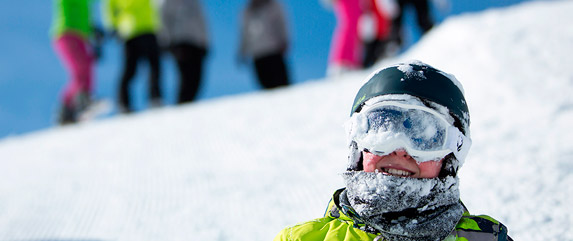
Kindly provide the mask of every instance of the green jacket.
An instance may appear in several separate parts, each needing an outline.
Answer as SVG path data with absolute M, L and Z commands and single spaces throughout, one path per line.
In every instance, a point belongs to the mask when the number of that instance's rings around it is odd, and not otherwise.
M 54 39 L 66 32 L 73 32 L 85 38 L 89 37 L 92 33 L 92 29 L 90 17 L 90 7 L 92 0 L 54 0 L 53 5 L 52 22 L 50 30 L 50 34 Z
M 123 40 L 128 40 L 144 34 L 155 34 L 159 27 L 159 17 L 156 9 L 151 0 L 106 0 L 104 7 L 104 20 L 107 27 L 116 31 Z
M 285 228 L 275 237 L 274 241 L 330 241 L 385 240 L 378 234 L 370 233 L 359 229 L 358 225 L 350 218 L 342 213 L 333 198 L 329 203 L 327 210 L 324 217 L 313 220 Z M 507 229 L 503 224 L 488 216 L 483 215 L 477 216 L 472 215 L 466 210 L 454 230 L 445 240 L 448 241 L 466 241 L 487 240 L 498 241 L 513 240 L 507 234 Z M 336 195 L 342 190 L 338 190 L 335 194 Z

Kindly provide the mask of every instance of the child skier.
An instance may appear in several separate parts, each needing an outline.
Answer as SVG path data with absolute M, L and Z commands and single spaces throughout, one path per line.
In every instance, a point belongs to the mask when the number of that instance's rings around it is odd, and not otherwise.
M 335 191 L 324 217 L 286 228 L 276 236 L 275 241 L 286 240 L 418 240 L 511 240 L 504 225 L 489 216 L 472 216 L 460 200 L 458 178 L 457 174 L 467 154 L 471 144 L 469 129 L 469 113 L 461 85 L 454 77 L 419 61 L 414 61 L 380 70 L 371 75 L 355 97 L 347 130 L 350 150 L 348 168 L 343 175 L 346 187 Z

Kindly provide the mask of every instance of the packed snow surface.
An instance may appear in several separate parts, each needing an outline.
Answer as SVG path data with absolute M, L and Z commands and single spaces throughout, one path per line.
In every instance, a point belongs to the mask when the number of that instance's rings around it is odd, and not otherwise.
M 365 79 L 374 69 L 337 78 L 313 81 L 283 89 L 198 102 L 187 106 L 165 108 L 137 114 L 7 138 L 0 141 L 0 240 L 117 240 L 125 241 L 178 240 L 271 240 L 283 227 L 322 216 L 332 192 L 344 185 L 340 175 L 346 168 L 347 147 L 344 125 L 355 94 Z M 573 160 L 573 94 L 573 27 L 573 1 L 552 1 L 523 4 L 518 6 L 449 18 L 431 31 L 415 46 L 401 56 L 381 62 L 376 68 L 414 59 L 420 60 L 455 76 L 463 85 L 470 111 L 473 145 L 460 172 L 460 191 L 463 202 L 473 214 L 489 214 L 504 223 L 515 240 L 573 240 Z

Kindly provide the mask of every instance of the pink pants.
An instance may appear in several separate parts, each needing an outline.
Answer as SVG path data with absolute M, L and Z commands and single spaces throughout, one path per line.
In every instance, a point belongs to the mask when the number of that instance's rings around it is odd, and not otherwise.
M 72 33 L 65 33 L 57 38 L 54 43 L 54 47 L 70 74 L 70 79 L 63 91 L 62 98 L 63 103 L 67 106 L 73 106 L 74 98 L 80 93 L 85 93 L 90 95 L 92 91 L 92 84 L 93 72 L 92 68 L 93 62 L 93 57 L 87 40 L 79 35 Z
M 361 66 L 360 56 L 361 50 L 360 42 L 358 32 L 358 21 L 361 14 L 360 1 L 356 0 L 337 0 L 335 3 L 334 9 L 337 19 L 337 26 L 332 40 L 330 52 L 329 62 L 334 65 L 344 66 L 346 67 L 357 68 Z

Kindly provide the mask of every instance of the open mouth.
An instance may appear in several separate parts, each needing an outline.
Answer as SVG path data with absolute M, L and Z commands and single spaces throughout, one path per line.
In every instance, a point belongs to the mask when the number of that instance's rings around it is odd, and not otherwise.
M 414 173 L 402 170 L 395 169 L 391 168 L 382 168 L 383 173 L 389 175 L 404 177 L 406 177 L 414 175 Z

